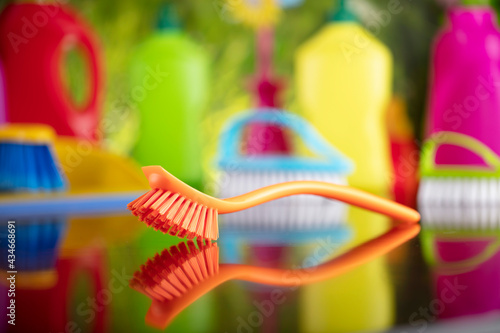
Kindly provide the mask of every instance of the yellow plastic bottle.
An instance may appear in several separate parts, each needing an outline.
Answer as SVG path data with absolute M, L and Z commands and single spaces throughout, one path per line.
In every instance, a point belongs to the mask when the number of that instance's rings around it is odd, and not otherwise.
M 392 168 L 390 158 L 390 147 L 385 120 L 385 113 L 390 101 L 392 86 L 392 57 L 389 49 L 357 22 L 352 14 L 345 9 L 343 0 L 341 7 L 326 26 L 298 49 L 296 56 L 296 85 L 298 100 L 307 117 L 328 140 L 331 144 L 350 157 L 356 163 L 356 171 L 348 178 L 351 185 L 371 191 L 379 191 L 392 185 Z

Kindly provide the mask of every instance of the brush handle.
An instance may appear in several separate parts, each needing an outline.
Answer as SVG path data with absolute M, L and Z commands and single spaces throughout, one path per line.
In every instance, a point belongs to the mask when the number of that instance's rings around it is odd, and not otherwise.
M 306 194 L 316 195 L 340 201 L 392 217 L 392 218 L 410 223 L 415 223 L 420 220 L 420 216 L 418 212 L 410 208 L 395 202 L 349 186 L 339 185 L 330 183 L 314 181 L 295 181 L 272 185 L 235 197 L 223 200 L 224 202 L 217 206 L 218 212 L 222 214 L 239 211 L 245 209 L 270 201 L 293 195 Z
M 397 220 L 401 220 L 410 223 L 415 223 L 420 220 L 420 216 L 418 212 L 408 207 L 392 201 L 352 187 L 323 182 L 313 181 L 295 181 L 271 185 L 242 195 L 226 199 L 220 199 L 209 196 L 187 185 L 175 177 L 159 166 L 149 166 L 142 169 L 147 178 L 152 189 L 161 189 L 179 194 L 198 203 L 217 210 L 220 214 L 236 212 L 262 204 L 269 201 L 293 195 L 306 194 L 316 195 L 337 200 L 392 217 Z
M 219 143 L 219 152 L 218 163 L 219 167 L 225 170 L 248 170 L 269 171 L 270 169 L 288 171 L 322 171 L 349 174 L 354 168 L 353 163 L 339 151 L 332 147 L 322 135 L 310 124 L 302 118 L 286 111 L 273 108 L 262 108 L 240 114 L 230 121 L 222 132 Z M 250 123 L 264 123 L 270 126 L 278 126 L 288 129 L 299 137 L 310 152 L 317 157 L 310 158 L 282 155 L 268 155 L 264 157 L 254 156 L 243 156 L 240 151 L 244 130 Z M 266 143 L 266 138 L 261 138 L 262 142 L 256 142 L 256 146 Z
M 258 267 L 246 265 L 230 264 L 221 264 L 218 273 L 224 275 L 225 280 L 234 279 L 243 280 L 256 283 L 281 286 L 297 286 L 309 284 L 326 280 L 342 274 L 389 252 L 417 235 L 421 229 L 419 224 L 408 225 L 396 226 L 384 234 L 376 238 L 366 242 L 352 249 L 346 253 L 329 261 L 315 267 L 311 267 L 293 270 L 287 270 L 275 268 Z

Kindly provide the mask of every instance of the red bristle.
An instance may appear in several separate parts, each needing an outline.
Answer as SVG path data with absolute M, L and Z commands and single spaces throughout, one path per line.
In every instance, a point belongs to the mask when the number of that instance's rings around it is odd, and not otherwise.
M 179 193 L 175 193 L 167 199 L 163 205 L 161 205 L 159 209 L 158 209 L 161 215 L 165 215 L 165 214 L 169 209 L 174 202 L 179 197 Z
M 203 232 L 206 221 L 206 217 L 208 209 L 206 206 L 204 206 L 201 212 L 199 220 L 197 224 L 196 230 L 195 233 L 199 236 L 203 236 Z
M 150 210 L 147 214 L 143 215 L 142 220 L 145 223 L 149 226 L 150 226 L 157 220 L 158 212 L 154 210 Z
M 216 209 L 213 209 L 212 212 L 213 214 L 212 223 L 210 236 L 212 236 L 209 238 L 215 240 L 218 239 L 218 213 Z
M 202 254 L 195 257 L 198 263 L 198 267 L 199 267 L 201 272 L 204 279 L 208 277 L 207 264 L 205 255 L 202 251 Z
M 160 285 L 167 291 L 173 295 L 179 297 L 182 295 L 180 291 L 174 287 L 174 283 L 172 283 L 172 279 L 170 277 L 169 280 L 162 280 L 161 284 Z M 175 276 L 172 278 L 176 279 Z
M 167 213 L 166 218 L 169 220 L 173 220 L 173 219 L 178 212 L 179 208 L 186 199 L 184 197 L 180 196 L 179 197 L 168 212 Z
M 173 270 L 169 270 L 167 267 L 163 267 L 159 273 L 157 273 L 161 278 L 159 282 L 158 282 L 162 287 L 164 289 L 169 293 L 175 296 L 179 296 L 186 291 L 185 287 L 181 284 L 179 284 L 177 277 L 174 275 Z
M 210 276 L 214 275 L 214 272 L 212 264 L 214 258 L 213 257 L 213 251 L 215 248 L 216 247 L 212 247 L 205 251 L 204 250 L 205 255 L 205 259 L 208 267 L 208 275 Z
M 147 211 L 152 204 L 156 202 L 156 200 L 160 197 L 163 192 L 163 190 L 157 189 L 149 199 L 145 202 L 138 208 L 139 212 L 143 213 Z
M 130 282 L 131 287 L 153 299 L 161 302 L 165 302 L 181 296 L 196 285 L 203 282 L 206 278 L 215 274 L 218 270 L 218 249 L 216 244 L 209 241 L 198 238 L 196 242 L 190 241 L 167 249 L 156 255 L 145 263 L 138 272 L 134 273 L 134 277 Z
M 144 286 L 132 286 L 132 288 L 140 292 L 153 299 L 159 300 L 160 301 L 164 301 L 164 298 L 156 294 L 150 287 Z
M 160 270 L 158 274 L 164 279 L 167 279 L 167 281 L 169 277 L 172 272 L 172 270 L 167 267 L 165 267 L 160 263 L 158 263 L 158 265 L 163 267 L 164 268 Z
M 167 222 L 165 222 L 161 221 L 159 224 L 159 228 L 156 230 L 158 230 L 165 234 L 168 233 L 168 232 L 172 225 Z
M 182 283 L 182 278 L 184 278 L 180 274 L 181 269 L 177 267 L 173 270 L 173 274 L 170 275 L 170 279 L 174 287 L 175 287 L 183 293 L 187 291 L 187 290 L 186 286 Z
M 137 199 L 129 203 L 128 207 L 134 215 L 138 217 L 142 222 L 158 231 L 183 238 L 193 239 L 197 237 L 207 239 L 214 240 L 218 238 L 218 215 L 217 210 L 202 205 L 188 199 L 176 193 L 160 189 L 154 189 L 146 193 Z
M 181 243 L 177 245 L 179 246 L 176 247 L 177 251 L 176 252 L 184 261 L 188 260 L 189 257 L 191 253 L 186 243 L 184 242 Z M 176 253 L 171 251 L 172 255 L 174 253 Z
M 177 224 L 173 224 L 171 228 L 168 232 L 169 234 L 173 236 L 177 235 L 177 234 L 179 231 L 179 226 Z
M 200 251 L 205 248 L 206 243 L 204 243 L 202 239 L 198 238 L 196 241 L 196 245 L 197 243 L 199 250 L 200 248 Z
M 163 226 L 163 222 L 161 222 L 161 215 L 158 215 L 156 219 L 150 224 L 150 228 L 151 227 L 156 231 L 162 227 Z
M 174 297 L 166 290 L 162 287 L 161 282 L 164 280 L 161 280 L 158 285 L 155 285 L 152 289 L 154 292 L 158 294 L 167 299 L 172 300 Z
M 199 222 L 202 210 L 205 207 L 201 205 L 197 205 L 197 207 L 193 217 L 188 227 L 188 230 L 190 234 L 196 234 L 196 229 Z
M 187 231 L 188 230 L 182 229 L 178 232 L 177 237 L 181 238 L 185 238 L 188 233 Z
M 171 273 L 169 274 L 173 274 L 176 268 L 180 266 L 183 262 L 181 257 L 176 246 L 172 246 L 168 251 L 167 249 L 163 251 L 161 256 L 162 260 L 162 265 Z
M 194 242 L 192 241 L 188 241 L 184 244 L 186 244 L 190 254 L 192 255 L 196 255 L 198 251 Z M 200 249 L 201 251 L 201 248 Z
M 213 271 L 217 274 L 219 271 L 219 252 L 217 248 L 217 244 L 214 245 L 213 256 L 214 256 L 212 260 Z
M 132 210 L 132 209 L 136 203 L 140 200 L 146 195 L 150 192 L 147 192 L 131 202 L 127 204 L 127 209 Z
M 169 191 L 164 191 L 163 193 L 156 201 L 152 206 L 151 204 L 151 209 L 156 210 L 164 203 L 171 194 L 171 192 Z
M 139 291 L 142 291 L 143 289 L 141 282 L 135 277 L 135 273 L 134 276 L 131 280 L 130 279 L 129 286 L 132 288 Z
M 143 211 L 142 212 L 138 210 L 139 215 L 138 216 L 139 220 L 143 222 L 146 222 L 148 218 L 148 217 L 153 211 L 149 209 L 147 209 Z
M 183 271 L 193 284 L 197 284 L 199 282 L 193 269 L 190 264 L 190 260 L 191 255 L 188 250 L 185 243 L 181 243 L 181 245 L 179 246 L 181 254 L 183 255 L 184 262 L 182 264 Z
M 178 245 L 174 245 L 169 248 L 168 251 L 169 256 L 165 256 L 164 258 L 167 259 L 168 257 L 168 262 L 174 263 L 176 265 L 180 265 L 184 261 L 184 257 L 181 253 L 180 250 L 182 243 Z
M 164 267 L 168 267 L 173 264 L 175 264 L 175 262 L 170 251 L 174 247 L 173 245 L 170 249 L 166 249 L 162 251 L 160 255 L 161 265 Z
M 131 209 L 138 210 L 152 197 L 153 197 L 157 191 L 159 190 L 155 189 L 153 190 L 152 190 L 143 195 L 141 200 L 137 201 Z
M 190 272 L 186 271 L 186 267 L 185 262 L 184 264 L 176 268 L 175 273 L 179 278 L 183 284 L 188 288 L 186 289 L 190 289 L 193 287 L 193 283 L 191 279 L 189 277 L 189 273 Z
M 199 284 L 200 281 L 203 281 L 204 277 L 202 273 L 200 268 L 199 263 L 196 258 L 196 256 L 194 256 L 188 260 L 189 264 L 195 275 L 196 280 Z
M 211 232 L 213 220 L 213 209 L 211 208 L 207 210 L 207 211 L 205 223 L 202 235 L 202 237 L 207 239 L 211 239 Z
M 181 227 L 183 219 L 184 219 L 187 212 L 190 207 L 192 202 L 189 200 L 187 200 L 183 202 L 182 206 L 180 206 L 178 212 L 173 219 L 172 218 L 174 224 L 179 225 L 179 227 Z
M 137 209 L 142 203 L 146 201 L 154 194 L 155 190 L 150 190 L 141 196 L 137 199 L 130 203 L 129 202 L 130 208 L 128 209 Z
M 165 301 L 165 297 L 162 296 L 161 292 L 162 288 L 157 286 L 152 286 L 154 287 L 146 287 L 144 290 L 150 297 L 157 300 L 161 302 Z M 173 299 L 172 297 L 171 299 Z
M 157 224 L 152 225 L 155 230 L 158 231 L 158 230 L 164 233 L 165 234 L 167 233 L 171 226 L 168 222 L 163 221 L 160 219 L 158 219 L 154 222 Z
M 194 202 L 192 202 L 184 217 L 183 218 L 181 225 L 181 228 L 186 231 L 186 234 L 189 230 L 189 226 L 196 210 L 199 205 Z

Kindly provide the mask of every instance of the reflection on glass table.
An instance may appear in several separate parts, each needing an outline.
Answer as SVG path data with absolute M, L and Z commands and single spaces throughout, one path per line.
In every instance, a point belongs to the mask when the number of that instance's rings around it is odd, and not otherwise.
M 158 332 L 150 323 L 164 326 L 171 319 L 167 331 L 204 332 L 324 332 L 379 331 L 397 327 L 396 332 L 417 332 L 425 327 L 426 332 L 446 332 L 448 321 L 460 320 L 463 329 L 472 323 L 478 327 L 499 325 L 495 315 L 500 307 L 498 293 L 498 234 L 493 231 L 468 233 L 448 230 L 423 231 L 420 238 L 414 238 L 382 256 L 372 250 L 390 250 L 386 239 L 396 239 L 412 230 L 391 229 L 391 221 L 382 216 L 355 209 L 351 210 L 345 225 L 335 229 L 304 233 L 240 232 L 224 230 L 221 223 L 221 239 L 216 243 L 202 245 L 202 250 L 220 251 L 220 263 L 212 262 L 219 274 L 206 278 L 201 270 L 194 273 L 199 282 L 189 281 L 194 287 L 176 295 L 171 294 L 172 300 L 152 299 L 128 286 L 135 272 L 151 272 L 150 267 L 159 267 L 163 253 L 170 253 L 173 245 L 182 256 L 182 248 L 189 249 L 188 243 L 148 228 L 125 210 L 107 214 L 34 216 L 26 221 L 16 220 L 19 268 L 16 283 L 16 327 L 0 322 L 2 332 L 77 332 Z M 3 280 L 0 286 L 1 316 L 6 319 L 9 285 Z M 374 259 L 357 267 L 342 265 L 361 253 L 368 254 Z M 190 260 L 175 262 L 156 274 L 165 274 L 177 264 L 181 264 L 180 272 L 193 264 L 194 255 Z M 457 279 L 458 286 L 467 285 L 458 297 L 448 288 Z M 3 249 L 7 221 L 0 223 Z M 474 318 L 478 315 L 489 317 L 478 322 Z M 8 263 L 2 258 L 2 272 Z M 441 312 L 439 299 L 446 305 Z M 158 279 L 145 286 L 158 285 Z M 314 280 L 318 283 L 298 286 Z M 201 251 L 198 244 L 193 252 Z M 446 304 L 454 296 L 454 301 Z

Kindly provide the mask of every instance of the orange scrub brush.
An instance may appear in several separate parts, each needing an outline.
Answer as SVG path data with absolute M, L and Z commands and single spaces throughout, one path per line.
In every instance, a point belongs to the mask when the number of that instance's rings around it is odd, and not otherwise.
M 294 287 L 321 281 L 335 277 L 390 251 L 418 234 L 421 227 L 417 224 L 409 224 L 395 227 L 384 234 L 378 237 L 352 249 L 346 253 L 317 266 L 294 270 L 252 266 L 236 264 L 219 264 L 219 251 L 216 243 L 198 240 L 198 247 L 191 241 L 174 246 L 148 260 L 134 276 L 130 283 L 131 287 L 151 298 L 153 302 L 146 316 L 146 322 L 154 327 L 164 329 L 171 321 L 178 314 L 197 299 L 224 282 L 234 279 L 263 284 Z
M 395 219 L 409 223 L 417 223 L 421 218 L 417 211 L 387 199 L 347 186 L 315 181 L 295 181 L 282 183 L 269 186 L 238 196 L 226 199 L 220 199 L 209 196 L 190 187 L 169 173 L 159 166 L 149 166 L 142 169 L 148 179 L 151 190 L 137 199 L 128 204 L 128 209 L 143 222 L 157 230 L 182 238 L 186 237 L 190 239 L 197 237 L 215 241 L 218 237 L 218 214 L 223 214 L 237 212 L 273 200 L 293 195 L 304 194 L 317 195 L 332 199 L 338 200 L 389 216 Z

